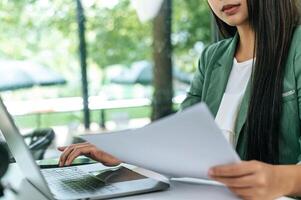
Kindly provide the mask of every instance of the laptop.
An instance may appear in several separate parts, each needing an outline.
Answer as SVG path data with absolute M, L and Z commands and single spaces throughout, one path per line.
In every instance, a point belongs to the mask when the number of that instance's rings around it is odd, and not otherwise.
M 94 170 L 92 173 L 89 169 L 93 165 L 75 166 L 59 168 L 40 169 L 33 158 L 31 153 L 12 118 L 8 112 L 1 98 L 0 99 L 0 129 L 7 143 L 12 154 L 15 158 L 17 164 L 28 182 L 31 184 L 48 199 L 53 200 L 59 200 L 64 199 L 68 200 L 79 199 L 104 199 L 158 191 L 167 189 L 169 184 L 141 175 L 124 166 L 112 167 L 106 167 L 99 164 L 99 170 Z

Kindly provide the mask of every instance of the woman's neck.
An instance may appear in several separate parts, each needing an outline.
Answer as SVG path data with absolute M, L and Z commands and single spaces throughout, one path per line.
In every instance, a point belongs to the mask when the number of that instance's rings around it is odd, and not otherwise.
M 250 28 L 249 24 L 247 24 L 243 25 L 237 26 L 239 37 L 239 41 L 236 52 L 235 57 L 239 63 L 240 62 L 241 62 L 252 59 L 256 56 L 254 56 L 255 40 L 255 34 L 251 27 Z

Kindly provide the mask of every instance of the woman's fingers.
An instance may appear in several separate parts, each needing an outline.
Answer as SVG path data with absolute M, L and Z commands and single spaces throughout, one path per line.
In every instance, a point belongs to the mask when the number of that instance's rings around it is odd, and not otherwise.
M 61 167 L 65 165 L 65 162 L 68 157 L 69 154 L 73 151 L 73 147 L 72 146 L 68 146 L 70 147 L 65 148 L 63 152 L 60 157 L 59 162 L 59 166 Z
M 79 143 L 81 144 L 77 144 L 71 145 L 67 147 L 63 147 L 64 149 L 62 155 L 60 157 L 59 166 L 64 166 L 67 159 L 68 159 L 69 155 L 74 149 L 82 147 L 85 147 L 89 145 L 88 143 Z
M 59 166 L 71 165 L 74 160 L 77 156 L 84 155 L 89 157 L 104 164 L 105 165 L 111 166 L 115 166 L 121 163 L 118 159 L 111 155 L 96 148 L 95 146 L 88 143 L 83 143 L 79 144 L 76 144 L 65 147 L 60 148 L 63 152 L 60 158 Z
M 75 159 L 76 158 L 81 155 L 84 155 L 89 154 L 90 150 L 91 152 L 91 147 L 89 147 L 83 146 L 85 147 L 74 148 L 73 150 L 68 156 L 65 162 L 65 165 L 68 166 L 72 164 L 72 163 Z
M 247 176 L 232 178 L 234 177 L 229 178 L 221 177 L 211 177 L 215 180 L 224 184 L 229 187 L 240 188 L 252 187 L 254 182 L 254 176 L 250 175 L 247 175 Z
M 249 161 L 238 164 L 224 166 L 221 166 L 213 168 L 210 174 L 213 179 L 222 183 L 226 185 L 230 190 L 243 199 L 249 200 L 250 199 L 274 199 L 286 193 L 284 191 L 279 192 L 280 187 L 278 185 L 277 180 L 280 180 L 277 177 L 280 173 L 275 172 L 276 169 L 275 166 L 269 165 L 261 162 L 255 161 Z
M 249 175 L 257 171 L 260 166 L 254 161 L 250 161 L 252 162 L 243 162 L 236 164 L 230 165 L 226 165 L 214 167 L 209 170 L 209 176 L 214 177 L 237 177 L 242 176 Z

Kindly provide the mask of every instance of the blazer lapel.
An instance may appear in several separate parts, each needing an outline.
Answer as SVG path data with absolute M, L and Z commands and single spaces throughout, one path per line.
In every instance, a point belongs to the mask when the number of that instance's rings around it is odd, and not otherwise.
M 243 127 L 246 121 L 248 112 L 250 98 L 251 92 L 251 79 L 250 79 L 245 92 L 240 108 L 237 118 L 236 122 L 235 131 L 235 147 L 237 146 L 238 140 L 241 133 Z
M 213 68 L 213 69 L 210 76 L 210 82 L 205 100 L 205 101 L 210 109 L 214 116 L 216 116 L 224 93 L 226 88 L 229 77 L 232 69 L 234 56 L 236 49 L 238 39 L 238 35 L 236 35 L 233 39 L 228 48 L 221 56 L 218 60 Z
M 226 88 L 233 64 L 233 60 L 235 55 L 236 48 L 238 40 L 238 34 L 233 39 L 228 48 L 220 58 L 214 66 L 210 76 L 210 82 L 205 100 L 209 108 L 215 117 L 216 116 L 224 93 Z M 251 88 L 251 80 L 250 80 L 246 89 L 237 118 L 236 122 L 235 131 L 235 146 L 236 146 L 241 132 L 244 125 L 246 121 L 249 105 L 250 96 Z

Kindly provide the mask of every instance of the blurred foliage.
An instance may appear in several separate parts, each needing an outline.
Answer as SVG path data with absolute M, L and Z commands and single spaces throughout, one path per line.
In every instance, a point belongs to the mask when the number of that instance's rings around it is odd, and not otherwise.
M 173 13 L 174 11 L 173 20 L 173 38 L 175 49 L 175 55 L 187 54 L 191 48 L 193 48 L 196 42 L 201 41 L 205 43 L 205 44 L 209 44 L 211 40 L 211 30 L 210 11 L 206 1 L 202 0 L 174 0 Z
M 52 68 L 63 74 L 67 79 L 69 84 L 67 89 L 60 89 L 57 96 L 76 96 L 80 95 L 80 68 L 78 62 L 78 55 L 77 48 L 78 44 L 77 35 L 76 10 L 76 2 L 73 0 L 0 0 L 0 59 L 28 59 L 36 61 Z M 152 22 L 141 23 L 131 5 L 129 0 L 119 0 L 116 5 L 110 6 L 103 6 L 112 0 L 83 0 L 86 17 L 86 26 L 87 30 L 86 34 L 88 49 L 88 62 L 93 78 L 97 69 L 101 69 L 114 64 L 124 64 L 128 66 L 134 61 L 148 59 L 152 58 Z M 174 57 L 176 61 L 176 65 L 193 72 L 194 67 L 193 62 L 199 57 L 194 53 L 193 49 L 196 42 L 201 41 L 207 45 L 210 41 L 210 16 L 208 7 L 206 1 L 202 0 L 173 0 L 173 32 L 172 39 L 174 47 Z M 101 88 L 94 85 L 100 85 L 100 78 L 97 78 L 89 81 L 94 83 L 92 90 L 96 92 Z

